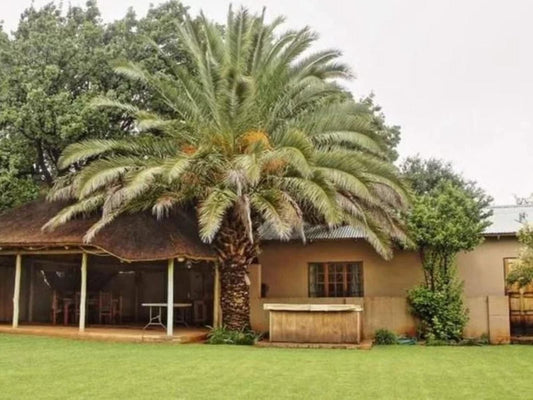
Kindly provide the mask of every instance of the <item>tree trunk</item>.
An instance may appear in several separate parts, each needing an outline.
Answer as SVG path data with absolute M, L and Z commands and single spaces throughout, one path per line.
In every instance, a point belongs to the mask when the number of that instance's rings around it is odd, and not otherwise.
M 249 239 L 245 229 L 237 218 L 229 217 L 221 228 L 214 242 L 214 246 L 217 252 L 219 259 L 219 264 L 221 291 L 221 296 L 222 322 L 225 327 L 231 330 L 244 330 L 250 328 L 249 282 L 247 275 L 248 267 L 253 261 L 257 253 L 257 247 Z

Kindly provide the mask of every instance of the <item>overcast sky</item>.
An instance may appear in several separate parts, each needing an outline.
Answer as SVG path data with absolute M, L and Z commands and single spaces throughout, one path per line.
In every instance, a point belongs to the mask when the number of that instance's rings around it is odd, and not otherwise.
M 416 0 L 243 0 L 234 2 L 258 11 L 266 4 L 268 15 L 285 15 L 290 28 L 310 26 L 322 36 L 318 46 L 339 48 L 344 54 L 344 59 L 355 71 L 357 79 L 348 85 L 358 98 L 375 91 L 377 102 L 382 105 L 388 122 L 402 126 L 401 158 L 416 154 L 448 159 L 467 177 L 475 180 L 493 196 L 498 204 L 513 203 L 513 194 L 523 196 L 533 193 L 533 22 L 533 0 L 442 0 L 438 1 Z M 105 21 L 121 18 L 130 6 L 143 15 L 151 4 L 161 1 L 136 0 L 98 0 Z M 15 30 L 21 11 L 31 4 L 31 0 L 5 1 L 0 2 L 0 16 L 7 30 Z M 202 9 L 211 18 L 223 22 L 229 2 L 224 0 L 184 0 L 194 12 Z M 39 6 L 49 1 L 35 0 L 35 5 Z M 71 5 L 85 2 L 72 0 Z

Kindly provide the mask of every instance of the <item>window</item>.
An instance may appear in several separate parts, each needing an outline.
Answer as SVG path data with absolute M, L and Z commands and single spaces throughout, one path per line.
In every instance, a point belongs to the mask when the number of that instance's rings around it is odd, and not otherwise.
M 363 285 L 362 262 L 332 262 L 330 263 L 309 263 L 309 297 L 363 297 Z

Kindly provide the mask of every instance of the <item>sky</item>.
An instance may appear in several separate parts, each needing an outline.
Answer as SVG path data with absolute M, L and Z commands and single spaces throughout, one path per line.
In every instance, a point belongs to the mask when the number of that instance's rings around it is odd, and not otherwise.
M 415 0 L 238 0 L 233 2 L 234 6 L 243 5 L 258 12 L 266 5 L 268 16 L 285 15 L 287 28 L 298 28 L 308 25 L 321 35 L 316 48 L 337 48 L 343 52 L 343 60 L 353 68 L 357 79 L 347 84 L 356 97 L 363 97 L 373 91 L 387 118 L 387 123 L 402 126 L 402 139 L 399 149 L 401 159 L 416 154 L 448 160 L 467 178 L 475 180 L 494 198 L 496 204 L 513 204 L 515 196 L 526 196 L 533 193 L 533 55 L 531 43 L 533 36 L 533 0 L 441 0 L 437 1 Z M 111 21 L 124 15 L 129 6 L 142 16 L 154 0 L 97 0 L 104 20 Z M 194 14 L 202 9 L 209 18 L 223 22 L 230 2 L 225 0 L 184 0 Z M 0 1 L 0 16 L 7 30 L 15 30 L 21 11 L 31 4 L 31 0 Z M 34 5 L 39 6 L 49 1 L 35 0 Z M 70 4 L 81 4 L 85 1 L 71 0 Z

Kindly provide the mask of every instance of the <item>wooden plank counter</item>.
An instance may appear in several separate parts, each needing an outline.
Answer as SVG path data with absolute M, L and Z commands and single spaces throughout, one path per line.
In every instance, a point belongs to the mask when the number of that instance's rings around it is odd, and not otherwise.
M 264 304 L 264 309 L 269 311 L 269 330 L 270 342 L 315 343 L 359 343 L 361 339 L 361 313 L 363 309 L 360 305 L 342 304 L 279 304 Z

